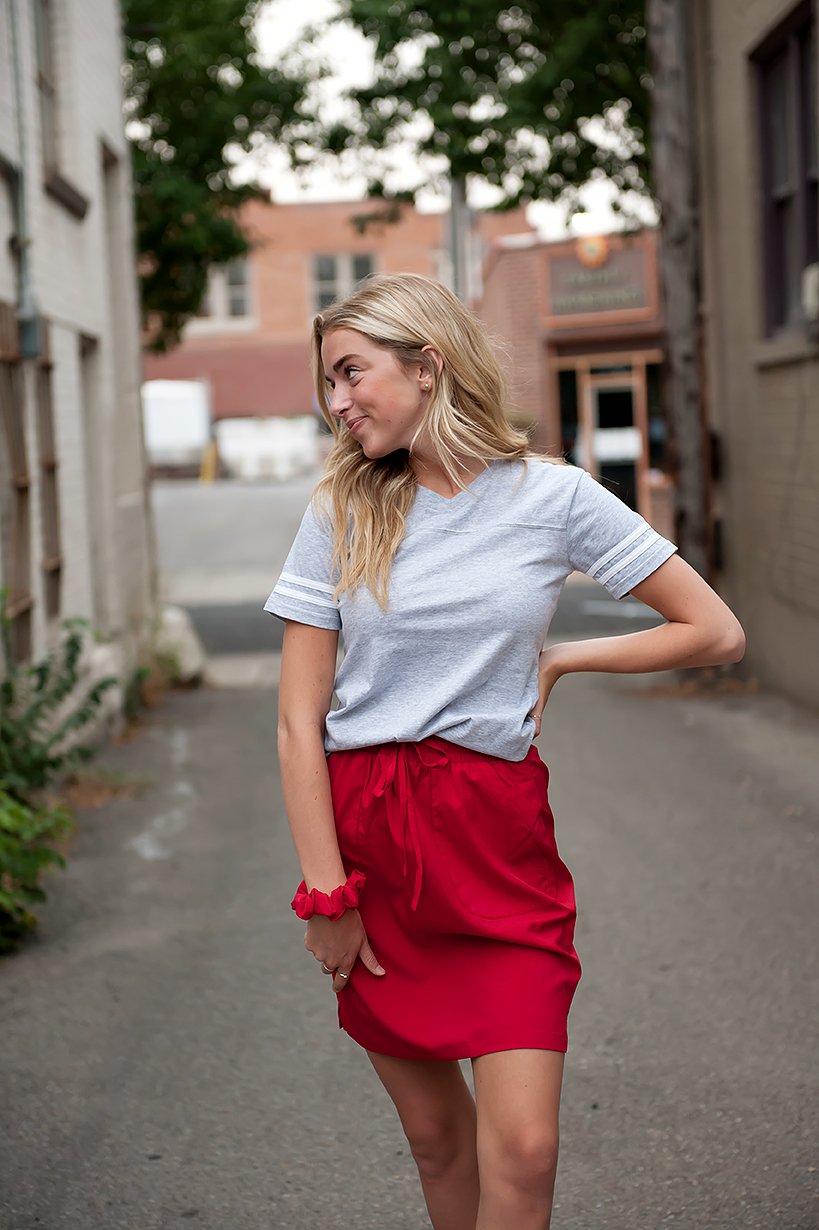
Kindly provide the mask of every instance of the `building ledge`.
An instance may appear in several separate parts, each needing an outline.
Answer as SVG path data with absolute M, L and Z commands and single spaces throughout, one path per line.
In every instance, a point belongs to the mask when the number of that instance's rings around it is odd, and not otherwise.
M 193 317 L 184 326 L 183 341 L 205 338 L 209 340 L 217 339 L 222 335 L 226 337 L 257 332 L 259 328 L 259 321 L 255 317 L 246 316 L 242 317 Z
M 47 174 L 44 184 L 44 188 L 47 194 L 57 201 L 70 213 L 79 220 L 83 220 L 88 210 L 89 200 L 58 172 L 53 171 Z
M 757 343 L 754 352 L 754 365 L 761 369 L 815 360 L 819 359 L 819 342 L 811 340 L 802 333 L 795 333 L 769 338 Z

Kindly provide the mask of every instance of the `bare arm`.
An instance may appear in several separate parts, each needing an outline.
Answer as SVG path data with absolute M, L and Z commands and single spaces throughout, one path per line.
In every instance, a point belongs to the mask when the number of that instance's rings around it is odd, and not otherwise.
M 568 673 L 591 671 L 617 673 L 637 673 L 738 662 L 744 655 L 745 641 L 743 629 L 729 608 L 699 574 L 678 556 L 673 556 L 633 589 L 633 595 L 663 616 L 667 622 L 662 626 L 630 634 L 563 643 L 548 647 L 540 655 L 538 704 L 532 712 L 536 722 L 536 733 L 540 732 L 540 718 L 552 688 L 559 678 Z
M 338 632 L 287 620 L 284 636 L 279 697 L 278 752 L 286 813 L 307 888 L 329 893 L 347 879 L 337 839 L 330 782 L 324 747 L 324 723 L 330 708 L 336 672 Z M 382 976 L 385 972 L 372 951 L 357 909 L 349 909 L 336 921 L 316 915 L 306 925 L 305 946 L 328 971 L 337 971 L 332 982 L 334 992 L 344 991 L 358 957 L 372 973 Z
M 338 632 L 287 620 L 284 636 L 279 697 L 278 751 L 285 808 L 307 888 L 329 893 L 346 879 L 337 840 L 324 744 L 324 723 L 331 704 L 336 670 Z

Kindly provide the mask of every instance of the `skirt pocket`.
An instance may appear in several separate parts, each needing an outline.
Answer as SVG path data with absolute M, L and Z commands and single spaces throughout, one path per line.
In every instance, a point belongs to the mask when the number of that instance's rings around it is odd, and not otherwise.
M 442 868 L 452 892 L 469 914 L 486 919 L 512 917 L 545 908 L 554 895 L 556 871 L 554 846 L 550 838 L 551 822 L 543 763 L 529 758 L 519 762 L 477 756 L 453 760 L 446 770 L 436 774 L 431 796 L 430 825 Z

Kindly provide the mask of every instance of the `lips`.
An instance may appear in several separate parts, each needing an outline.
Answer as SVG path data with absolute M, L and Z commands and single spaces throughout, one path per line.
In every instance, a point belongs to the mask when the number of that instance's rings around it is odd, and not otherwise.
M 349 431 L 354 432 L 357 430 L 358 426 L 366 420 L 366 416 L 359 416 L 359 417 L 348 421 L 347 426 Z

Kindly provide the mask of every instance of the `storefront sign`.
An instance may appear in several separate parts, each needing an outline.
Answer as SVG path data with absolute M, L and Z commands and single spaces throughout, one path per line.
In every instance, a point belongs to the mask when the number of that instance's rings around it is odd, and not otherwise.
M 586 316 L 602 313 L 646 309 L 650 306 L 645 249 L 641 246 L 631 245 L 606 252 L 606 258 L 601 264 L 591 265 L 585 252 L 578 251 L 552 257 L 549 264 L 550 312 L 551 317 Z

